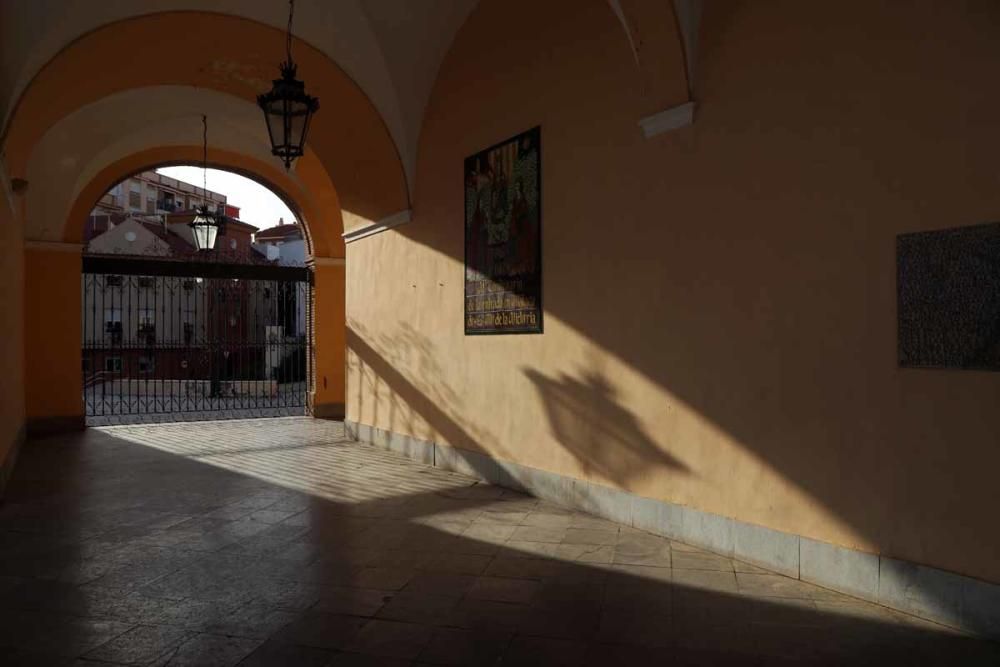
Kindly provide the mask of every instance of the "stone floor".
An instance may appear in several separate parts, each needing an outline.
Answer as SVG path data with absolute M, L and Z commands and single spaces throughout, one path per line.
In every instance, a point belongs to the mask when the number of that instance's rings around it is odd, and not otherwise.
M 1000 646 L 706 552 L 406 460 L 388 452 L 344 441 L 342 424 L 300 418 L 114 427 L 26 444 L 0 514 L 0 665 L 77 665 L 114 664 L 191 665 L 703 665 L 885 664 L 1000 665 Z

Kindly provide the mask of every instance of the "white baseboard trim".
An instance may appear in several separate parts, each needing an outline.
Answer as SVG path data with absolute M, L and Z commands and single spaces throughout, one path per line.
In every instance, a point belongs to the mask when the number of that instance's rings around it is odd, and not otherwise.
M 484 453 L 459 449 L 345 420 L 347 437 L 399 453 L 425 464 L 471 476 L 675 540 L 697 546 L 798 579 L 981 636 L 1000 639 L 1000 586 L 940 569 L 847 548 L 705 512 L 693 508 L 639 496 L 621 490 L 490 457 Z

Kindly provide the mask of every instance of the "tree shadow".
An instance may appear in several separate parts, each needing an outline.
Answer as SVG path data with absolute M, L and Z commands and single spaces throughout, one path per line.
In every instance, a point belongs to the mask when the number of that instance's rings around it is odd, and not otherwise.
M 663 467 L 675 472 L 690 474 L 691 470 L 687 465 L 666 451 L 646 433 L 635 414 L 622 405 L 611 382 L 600 372 L 586 371 L 579 380 L 565 374 L 550 378 L 533 369 L 524 369 L 524 373 L 534 384 L 542 401 L 553 435 L 563 448 L 576 458 L 585 473 L 593 473 L 624 488 L 636 475 L 648 473 L 649 467 Z

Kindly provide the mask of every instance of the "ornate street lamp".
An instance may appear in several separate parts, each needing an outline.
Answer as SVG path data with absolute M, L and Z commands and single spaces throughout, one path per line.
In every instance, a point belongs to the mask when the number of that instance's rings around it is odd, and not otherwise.
M 203 195 L 206 199 L 206 203 L 197 208 L 196 217 L 188 224 L 192 229 L 196 247 L 199 251 L 210 250 L 214 248 L 216 240 L 223 218 L 214 213 L 210 212 L 207 203 L 207 116 L 203 115 Z
M 292 35 L 291 30 L 294 7 L 294 0 L 289 0 L 289 15 L 286 36 L 286 50 L 287 60 L 280 65 L 281 78 L 273 80 L 273 85 L 270 92 L 258 95 L 257 102 L 263 111 L 272 148 L 272 154 L 282 159 L 287 170 L 295 159 L 303 155 L 311 117 L 319 108 L 319 99 L 309 95 L 305 92 L 304 82 L 295 79 L 297 67 L 292 58 L 291 51 Z

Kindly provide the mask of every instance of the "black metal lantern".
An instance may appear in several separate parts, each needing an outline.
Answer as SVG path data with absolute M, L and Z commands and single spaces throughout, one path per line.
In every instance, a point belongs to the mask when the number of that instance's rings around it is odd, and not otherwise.
M 291 29 L 294 7 L 294 0 L 290 0 L 288 26 L 286 37 L 286 48 L 287 60 L 280 65 L 281 78 L 273 80 L 272 90 L 267 93 L 258 95 L 257 102 L 263 111 L 272 148 L 272 154 L 282 159 L 287 170 L 295 159 L 303 155 L 311 116 L 319 109 L 319 99 L 305 93 L 305 83 L 296 79 L 297 68 L 291 56 Z
M 214 249 L 217 236 L 224 219 L 215 213 L 210 212 L 207 204 L 198 207 L 195 218 L 189 224 L 192 230 L 196 248 L 201 251 Z M 207 200 L 207 116 L 203 115 L 203 195 Z
M 206 204 L 197 209 L 197 213 L 195 217 L 189 225 L 192 229 L 196 247 L 200 251 L 213 249 L 215 244 L 220 225 L 213 214 L 209 210 Z

